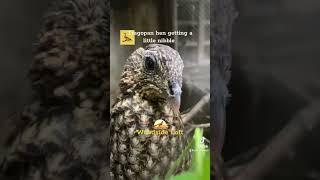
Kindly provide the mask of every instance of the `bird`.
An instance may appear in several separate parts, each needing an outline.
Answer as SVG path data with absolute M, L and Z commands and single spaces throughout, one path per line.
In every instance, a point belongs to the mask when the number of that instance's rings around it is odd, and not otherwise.
M 105 173 L 109 165 L 108 143 L 107 134 L 110 121 L 109 94 L 109 51 L 110 5 L 108 0 L 61 0 L 54 2 L 44 17 L 41 30 L 37 41 L 34 45 L 34 54 L 28 76 L 31 82 L 33 93 L 32 102 L 21 112 L 17 114 L 18 122 L 6 143 L 7 155 L 1 160 L 0 175 L 1 179 L 15 180 L 90 180 L 107 179 Z
M 140 134 L 136 132 L 142 131 L 145 132 L 152 132 L 159 121 L 165 121 L 167 125 L 167 131 L 170 132 L 184 129 L 184 127 L 179 110 L 182 90 L 182 80 L 184 64 L 182 59 L 178 52 L 169 46 L 161 44 L 149 44 L 145 48 L 140 47 L 131 54 L 124 65 L 119 85 L 120 91 L 111 109 L 110 142 L 110 175 L 111 179 L 118 180 L 128 179 L 147 180 L 157 177 L 163 179 L 168 170 L 186 147 L 186 141 L 184 135 L 177 136 L 168 134 L 156 135 L 151 133 Z M 187 168 L 187 163 L 181 163 L 176 171 L 177 174 Z
M 128 37 L 126 33 L 124 33 L 124 38 L 123 42 L 131 41 L 132 39 Z

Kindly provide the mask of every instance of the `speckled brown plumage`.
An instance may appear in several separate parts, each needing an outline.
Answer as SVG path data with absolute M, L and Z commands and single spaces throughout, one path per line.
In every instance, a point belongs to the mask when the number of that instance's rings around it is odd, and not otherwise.
M 20 122 L 8 141 L 8 153 L 1 165 L 1 173 L 6 180 L 96 180 L 106 178 L 101 176 L 108 164 L 107 141 L 105 134 L 108 130 L 109 118 L 109 32 L 109 0 L 59 0 L 44 18 L 43 27 L 39 35 L 39 39 L 34 48 L 34 57 L 29 75 L 34 93 L 33 103 L 20 114 Z
M 141 135 L 137 134 L 137 130 L 153 130 L 154 122 L 159 119 L 165 120 L 169 126 L 169 130 L 183 130 L 183 125 L 179 112 L 180 100 L 182 81 L 183 62 L 178 52 L 167 46 L 158 44 L 154 44 L 146 47 L 137 49 L 128 59 L 124 67 L 120 83 L 121 93 L 112 108 L 111 115 L 110 141 L 111 151 L 111 178 L 116 180 L 129 179 L 151 179 L 156 176 L 163 178 L 169 167 L 178 157 L 185 147 L 185 139 L 183 135 Z

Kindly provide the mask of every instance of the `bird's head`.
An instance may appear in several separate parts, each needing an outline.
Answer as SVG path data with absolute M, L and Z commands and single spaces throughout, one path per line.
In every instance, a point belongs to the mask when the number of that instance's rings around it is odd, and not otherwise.
M 159 44 L 151 44 L 145 48 L 140 48 L 135 51 L 131 55 L 128 59 L 125 65 L 120 84 L 121 92 L 124 94 L 128 94 L 137 93 L 141 94 L 143 98 L 149 101 L 159 102 L 168 101 L 176 111 L 180 106 L 180 102 L 182 83 L 182 74 L 184 66 L 181 58 L 178 52 L 170 47 L 165 45 Z

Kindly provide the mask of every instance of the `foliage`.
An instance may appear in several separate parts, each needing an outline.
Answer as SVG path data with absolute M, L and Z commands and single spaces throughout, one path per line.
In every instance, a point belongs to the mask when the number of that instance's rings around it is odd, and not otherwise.
M 204 149 L 207 151 L 202 151 L 204 150 L 198 147 L 202 147 L 200 142 L 203 136 L 203 129 L 197 128 L 196 127 L 193 139 L 179 157 L 173 164 L 170 168 L 165 177 L 167 177 L 164 179 L 171 180 L 198 180 L 196 179 L 203 180 L 210 180 L 210 150 L 208 149 Z M 190 169 L 187 171 L 182 173 L 175 176 L 173 174 L 176 169 L 179 165 L 184 157 L 186 157 L 190 150 L 190 148 L 194 150 L 192 155 L 193 159 L 192 160 Z M 157 179 L 159 178 L 155 178 L 155 180 Z

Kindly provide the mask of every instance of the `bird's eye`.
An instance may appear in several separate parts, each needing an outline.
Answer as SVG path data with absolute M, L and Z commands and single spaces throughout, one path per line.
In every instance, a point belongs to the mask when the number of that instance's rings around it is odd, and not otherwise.
M 146 69 L 151 71 L 154 70 L 155 70 L 156 66 L 156 62 L 154 58 L 147 56 L 145 59 L 145 67 Z

